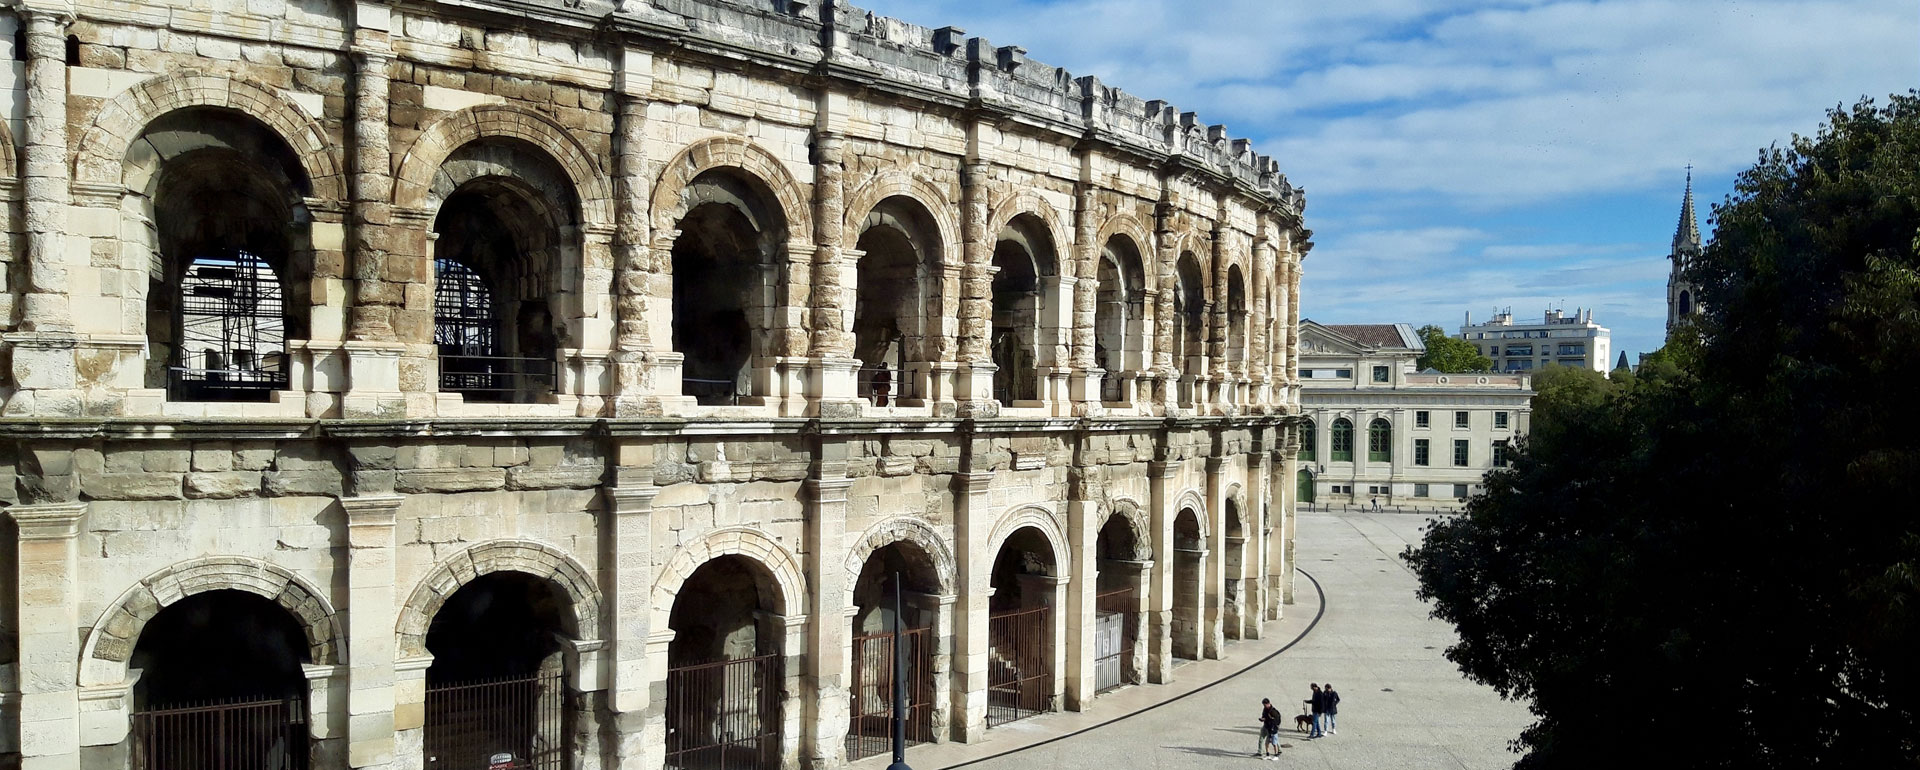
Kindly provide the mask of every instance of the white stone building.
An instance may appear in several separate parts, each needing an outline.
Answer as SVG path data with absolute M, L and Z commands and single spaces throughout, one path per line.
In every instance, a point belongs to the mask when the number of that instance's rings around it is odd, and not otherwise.
M 1459 331 L 1460 338 L 1467 341 L 1493 360 L 1493 370 L 1504 372 L 1529 372 L 1551 364 L 1586 368 L 1604 373 L 1612 365 L 1610 331 L 1593 321 L 1591 309 L 1577 309 L 1571 314 L 1564 314 L 1561 310 L 1548 309 L 1539 322 L 1516 321 L 1510 309 L 1498 312 L 1486 323 L 1474 324 L 1469 313 Z
M 1299 372 L 1304 420 L 1296 476 L 1297 500 L 1303 504 L 1455 507 L 1479 489 L 1485 471 L 1504 464 L 1508 447 L 1530 426 L 1531 377 L 1523 373 L 1443 373 L 1415 371 L 1415 361 L 1426 349 L 1409 324 L 1323 325 L 1307 320 L 1301 323 Z
M 1224 126 L 1026 58 L 1024 49 L 827 4 L 784 0 L 294 0 L 22 0 L 0 11 L 0 95 L 0 450 L 0 768 L 38 770 L 465 770 L 502 751 L 536 768 L 838 768 L 884 741 L 883 630 L 896 618 L 908 629 L 912 741 L 979 741 L 991 727 L 1043 711 L 1095 709 L 1112 686 L 1172 681 L 1177 660 L 1221 656 L 1279 614 L 1290 590 L 1297 300 L 1306 242 L 1304 194 Z

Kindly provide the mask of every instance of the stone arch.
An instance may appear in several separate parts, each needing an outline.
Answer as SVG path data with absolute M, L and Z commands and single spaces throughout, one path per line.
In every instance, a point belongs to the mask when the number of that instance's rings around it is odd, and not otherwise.
M 426 209 L 436 175 L 451 153 L 472 142 L 488 138 L 513 138 L 542 150 L 562 169 L 575 188 L 582 224 L 589 228 L 611 228 L 614 222 L 610 184 L 595 157 L 571 132 L 544 115 L 510 105 L 479 105 L 444 115 L 428 126 L 410 146 L 395 172 L 394 206 L 404 209 Z
M 330 665 L 341 663 L 345 640 L 341 621 L 319 587 L 284 568 L 245 556 L 215 556 L 179 563 L 149 575 L 120 595 L 94 624 L 82 648 L 79 683 L 83 686 L 111 685 L 126 681 L 126 668 L 146 623 L 167 607 L 193 595 L 216 590 L 237 590 L 268 598 L 286 610 L 302 628 L 307 638 L 310 659 L 312 663 Z
M 1121 498 L 1113 501 L 1108 505 L 1109 513 L 1100 523 L 1104 526 L 1105 520 L 1116 516 L 1120 517 L 1126 522 L 1134 540 L 1134 559 L 1141 561 L 1152 561 L 1154 542 L 1151 531 L 1151 526 L 1145 511 L 1133 499 Z
M 956 594 L 955 581 L 956 567 L 953 555 L 945 540 L 926 521 L 910 516 L 894 516 L 871 525 L 848 551 L 845 565 L 848 575 L 848 586 L 857 582 L 868 558 L 876 551 L 894 543 L 908 543 L 923 552 L 932 563 L 935 579 L 942 595 Z
M 1033 505 L 1019 506 L 1002 515 L 996 523 L 990 535 L 987 549 L 983 552 L 989 560 L 995 559 L 1008 538 L 1020 529 L 1030 526 L 1040 531 L 1053 551 L 1054 564 L 1059 576 L 1071 575 L 1071 555 L 1065 538 L 1053 513 L 1044 507 Z
M 808 205 L 812 198 L 776 156 L 746 139 L 732 136 L 717 136 L 694 143 L 669 160 L 655 186 L 650 204 L 650 211 L 656 239 L 662 234 L 672 232 L 687 211 L 685 196 L 688 186 L 704 172 L 721 168 L 735 168 L 770 190 L 785 219 L 784 225 L 790 240 L 810 240 L 812 228 Z
M 739 555 L 757 564 L 769 574 L 780 590 L 775 614 L 789 617 L 803 614 L 807 603 L 806 573 L 797 558 L 787 549 L 760 530 L 747 527 L 729 527 L 713 530 L 701 539 L 678 548 L 663 568 L 652 592 L 651 628 L 658 632 L 671 628 L 671 613 L 679 590 L 702 565 L 722 556 Z
M 1177 520 L 1180 512 L 1190 508 L 1194 511 L 1203 543 L 1211 536 L 1209 510 L 1202 496 L 1197 490 L 1189 489 L 1177 496 L 1173 509 L 1174 515 L 1169 521 Z
M 859 237 L 858 228 L 872 210 L 888 199 L 894 197 L 904 197 L 912 200 L 921 206 L 935 223 L 940 241 L 940 258 L 943 265 L 958 266 L 960 252 L 959 227 L 952 214 L 958 210 L 937 187 L 900 169 L 885 169 L 847 197 L 848 204 L 845 208 L 844 230 L 853 240 Z
M 1072 274 L 1074 262 L 1071 258 L 1073 243 L 1069 233 L 1062 226 L 1063 221 L 1058 211 L 1041 196 L 1027 188 L 1022 188 L 997 203 L 989 215 L 986 234 L 989 239 L 997 239 L 999 234 L 1017 217 L 1023 214 L 1031 214 L 1042 222 L 1056 252 L 1053 256 L 1057 273 L 1064 276 Z
M 1199 285 L 1202 302 L 1209 304 L 1217 301 L 1214 283 L 1215 268 L 1210 238 L 1196 231 L 1185 230 L 1176 234 L 1174 246 L 1171 251 L 1173 262 L 1169 267 L 1177 272 L 1179 261 L 1187 255 L 1191 254 L 1197 263 L 1200 275 Z
M 346 200 L 344 162 L 318 121 L 278 89 L 251 79 L 188 73 L 151 77 L 116 96 L 104 104 L 75 147 L 73 179 L 75 183 L 114 185 L 122 183 L 121 163 L 131 144 L 151 121 L 175 110 L 193 107 L 213 107 L 237 111 L 260 121 L 282 138 L 300 160 L 315 197 L 325 200 Z
M 1141 257 L 1144 282 L 1148 290 L 1156 290 L 1158 285 L 1157 252 L 1150 230 L 1131 214 L 1121 213 L 1110 217 L 1102 224 L 1095 237 L 1094 244 L 1097 248 L 1102 247 L 1115 237 L 1123 237 L 1130 241 Z
M 578 639 L 598 639 L 601 599 L 594 576 L 575 560 L 553 546 L 526 540 L 495 540 L 477 544 L 445 558 L 419 583 L 401 608 L 398 624 L 398 656 L 402 659 L 425 657 L 427 633 L 435 615 L 450 597 L 463 586 L 482 576 L 498 572 L 517 572 L 549 580 L 569 598 L 566 619 Z
M 13 135 L 6 122 L 0 120 L 0 176 L 14 178 L 18 177 L 18 148 L 14 140 Z

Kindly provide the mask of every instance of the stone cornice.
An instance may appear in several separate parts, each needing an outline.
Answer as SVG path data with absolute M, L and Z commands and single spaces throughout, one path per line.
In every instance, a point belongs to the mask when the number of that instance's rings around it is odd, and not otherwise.
M 19 539 L 23 541 L 74 539 L 80 530 L 80 524 L 88 509 L 88 503 L 75 502 L 14 506 L 7 509 L 7 514 L 16 522 Z

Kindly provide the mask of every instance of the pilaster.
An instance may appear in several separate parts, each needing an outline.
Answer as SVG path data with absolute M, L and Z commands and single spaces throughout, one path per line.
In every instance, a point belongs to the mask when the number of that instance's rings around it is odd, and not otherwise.
M 1149 505 L 1154 566 L 1148 579 L 1149 585 L 1147 604 L 1147 653 L 1146 682 L 1165 683 L 1173 681 L 1172 612 L 1176 588 L 1173 543 L 1174 501 L 1170 485 L 1177 470 L 1175 463 L 1157 459 L 1149 465 L 1150 500 Z
M 1201 628 L 1203 655 L 1207 658 L 1219 658 L 1224 640 L 1225 558 L 1229 547 L 1226 536 L 1225 473 L 1228 467 L 1224 457 L 1214 456 L 1206 459 L 1206 514 L 1210 519 L 1209 531 L 1212 535 L 1203 568 L 1204 580 Z
M 991 567 L 994 555 L 987 552 L 993 523 L 990 507 L 990 492 L 993 474 L 986 472 L 963 472 L 958 475 L 955 545 L 959 590 L 958 609 L 961 620 L 956 626 L 957 638 L 956 684 L 960 697 L 953 710 L 954 733 L 957 740 L 969 743 L 981 739 L 985 733 L 988 686 L 989 632 L 989 599 L 991 595 Z
M 18 713 L 22 770 L 70 770 L 79 766 L 78 664 L 80 644 L 77 589 L 78 575 L 77 539 L 88 507 L 83 501 L 14 506 L 6 511 L 17 527 L 16 585 L 17 589 L 19 680 Z
M 1065 709 L 1082 712 L 1090 707 L 1097 691 L 1095 672 L 1095 642 L 1094 638 L 1097 594 L 1097 541 L 1101 523 L 1102 505 L 1088 493 L 1089 480 L 1082 478 L 1073 485 L 1075 498 L 1068 503 L 1067 546 L 1071 554 L 1068 582 L 1063 585 L 1066 596 L 1063 605 L 1067 619 L 1065 631 L 1066 652 Z M 1089 469 L 1075 468 L 1074 473 L 1085 474 Z
M 838 442 L 824 443 L 821 456 L 834 455 L 833 462 L 824 458 L 820 465 L 824 477 L 807 480 L 811 509 L 808 516 L 807 568 L 812 582 L 810 615 L 819 620 L 807 627 L 807 674 L 803 689 L 810 694 L 807 732 L 811 739 L 802 751 L 811 768 L 836 768 L 845 764 L 845 739 L 849 724 L 849 628 L 844 610 L 852 604 L 851 588 L 844 565 L 848 492 L 853 480 L 845 477 L 845 444 Z
M 395 579 L 396 514 L 403 498 L 397 495 L 347 497 L 339 501 L 346 513 L 348 574 L 347 650 L 348 670 L 348 765 L 353 768 L 383 768 L 395 766 L 398 733 L 412 732 L 410 744 L 417 748 L 419 731 L 424 727 L 424 677 L 417 688 L 410 688 L 405 704 L 397 701 L 395 680 L 397 603 Z
M 614 417 L 638 417 L 662 412 L 657 399 L 647 398 L 656 393 L 652 376 L 653 336 L 647 312 L 656 286 L 650 246 L 652 235 L 648 210 L 652 183 L 646 148 L 647 100 L 652 84 L 652 53 L 644 50 L 625 49 L 616 78 L 617 102 L 614 177 L 615 186 L 614 293 L 616 323 L 614 362 L 615 395 L 611 413 Z
M 649 478 L 622 478 L 619 484 L 607 490 L 608 502 L 601 529 L 612 568 L 605 577 L 609 628 L 607 636 L 611 648 L 606 657 L 610 683 L 607 706 L 610 712 L 606 721 L 607 770 L 633 770 L 644 766 L 644 722 L 653 702 L 647 657 L 653 580 L 652 505 L 659 490 Z M 624 446 L 618 453 L 623 476 L 629 469 L 651 469 L 651 456 Z

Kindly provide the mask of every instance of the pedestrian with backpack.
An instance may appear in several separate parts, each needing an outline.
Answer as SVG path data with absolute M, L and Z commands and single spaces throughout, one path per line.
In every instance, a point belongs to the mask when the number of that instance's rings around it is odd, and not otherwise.
M 1325 722 L 1325 733 L 1330 735 L 1337 734 L 1336 724 L 1337 708 L 1340 699 L 1338 694 L 1330 683 L 1326 683 L 1322 690 L 1322 697 L 1324 702 L 1323 711 Z
M 1280 753 L 1279 740 L 1279 729 L 1284 717 L 1271 703 L 1269 699 L 1262 698 L 1260 751 L 1255 756 L 1271 760 L 1277 760 Z

